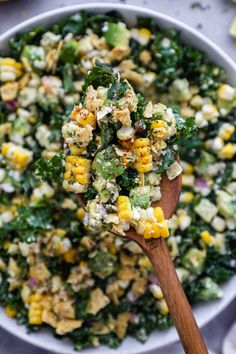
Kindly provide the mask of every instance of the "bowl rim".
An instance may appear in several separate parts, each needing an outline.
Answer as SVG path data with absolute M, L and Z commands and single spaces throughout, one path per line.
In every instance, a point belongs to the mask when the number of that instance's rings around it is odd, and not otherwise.
M 156 21 L 161 20 L 171 26 L 179 28 L 183 32 L 188 33 L 195 37 L 213 52 L 217 53 L 222 60 L 235 75 L 235 81 L 236 79 L 236 63 L 216 44 L 210 39 L 190 26 L 181 21 L 153 9 L 147 9 L 140 6 L 107 2 L 105 3 L 100 2 L 96 3 L 70 5 L 50 10 L 34 16 L 19 23 L 11 28 L 0 34 L 0 46 L 12 37 L 18 32 L 23 32 L 29 30 L 45 19 L 52 18 L 52 22 L 57 15 L 65 14 L 65 17 L 82 10 L 90 11 L 95 13 L 101 11 L 118 10 L 127 10 L 136 14 L 134 16 L 143 15 L 149 17 L 155 18 Z M 3 321 L 0 322 L 0 327 L 1 327 L 18 338 L 38 347 L 58 353 L 60 352 L 50 344 L 40 340 L 40 332 L 37 338 L 33 335 L 30 335 L 16 331 L 16 326 L 6 325 L 4 318 L 5 316 L 2 308 L 0 306 L 0 314 L 3 314 Z M 233 276 L 225 286 L 235 290 L 224 299 L 213 302 L 218 304 L 216 311 L 211 311 L 209 317 L 198 322 L 202 328 L 222 311 L 226 306 L 230 304 L 236 295 L 236 288 L 234 282 L 236 283 L 236 276 Z M 114 353 L 125 354 L 134 353 L 139 354 L 175 343 L 179 339 L 175 329 L 170 340 L 159 343 L 158 347 L 156 346 L 155 341 L 147 346 L 145 344 L 134 352 L 131 348 L 118 350 L 119 348 L 115 351 L 106 347 L 106 354 Z M 94 353 L 96 349 L 83 350 L 83 353 Z M 195 307 L 206 308 L 209 303 L 204 304 L 200 304 Z M 72 353 L 72 351 L 68 351 L 67 353 Z

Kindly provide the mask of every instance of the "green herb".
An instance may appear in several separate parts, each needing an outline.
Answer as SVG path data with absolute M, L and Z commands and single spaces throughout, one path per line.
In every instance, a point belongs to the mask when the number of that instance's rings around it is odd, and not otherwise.
M 94 199 L 96 197 L 97 193 L 97 191 L 93 186 L 89 185 L 88 186 L 86 193 L 85 191 L 84 198 L 85 202 L 89 202 L 87 201 Z
M 130 190 L 136 187 L 139 183 L 139 179 L 137 171 L 135 169 L 127 168 L 122 175 L 117 178 L 117 182 L 122 189 L 122 192 L 126 194 L 129 194 Z
M 51 160 L 47 160 L 43 158 L 41 158 L 35 162 L 35 172 L 36 176 L 40 176 L 44 180 L 49 181 L 53 181 L 60 185 L 62 183 L 63 175 L 64 167 L 63 169 L 62 158 L 62 153 L 59 154 L 54 156 Z
M 74 83 L 73 85 L 74 75 L 74 65 L 72 64 L 68 63 L 64 65 L 62 69 L 63 85 L 66 93 L 71 93 L 75 92 Z
M 95 66 L 93 68 L 87 77 L 86 77 L 83 89 L 84 93 L 86 91 L 88 86 L 91 85 L 96 89 L 102 84 L 104 87 L 108 87 L 110 84 L 114 83 L 116 79 L 113 73 L 112 67 L 108 64 L 104 64 L 96 60 Z
M 127 82 L 123 81 L 119 82 L 114 82 L 109 89 L 107 94 L 107 98 L 109 99 L 118 100 L 124 96 L 129 86 Z

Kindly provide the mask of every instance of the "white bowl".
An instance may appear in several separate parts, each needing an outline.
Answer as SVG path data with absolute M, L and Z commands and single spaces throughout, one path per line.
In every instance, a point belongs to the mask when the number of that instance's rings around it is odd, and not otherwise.
M 137 16 L 145 16 L 150 17 L 156 20 L 161 28 L 176 28 L 181 30 L 181 37 L 183 41 L 192 45 L 206 52 L 211 60 L 225 69 L 228 82 L 236 86 L 236 66 L 232 60 L 216 45 L 204 36 L 185 24 L 170 17 L 154 11 L 130 5 L 110 4 L 95 3 L 97 4 L 88 4 L 71 6 L 65 7 L 44 13 L 25 21 L 9 30 L 0 36 L 0 50 L 7 51 L 9 39 L 19 32 L 23 32 L 31 29 L 37 26 L 47 26 L 58 21 L 61 18 L 69 16 L 78 11 L 83 10 L 93 13 L 103 13 L 112 10 L 117 10 L 123 15 L 128 24 L 135 24 L 135 20 Z M 15 321 L 7 317 L 4 311 L 0 309 L 1 326 L 14 335 L 30 343 L 40 347 L 54 352 L 66 354 L 74 354 L 72 343 L 66 340 L 58 340 L 53 337 L 52 333 L 45 330 L 36 334 L 27 334 L 24 326 L 17 325 Z M 87 349 L 83 350 L 83 354 L 103 353 L 110 354 L 142 354 L 147 351 L 159 348 L 172 343 L 178 340 L 177 334 L 174 328 L 167 331 L 155 331 L 149 338 L 145 344 L 141 344 L 134 339 L 127 338 L 117 350 L 113 350 L 103 346 L 95 349 Z M 224 294 L 223 299 L 194 306 L 194 312 L 199 326 L 202 327 L 211 320 L 218 314 L 233 300 L 236 295 L 236 275 L 228 283 L 223 286 Z

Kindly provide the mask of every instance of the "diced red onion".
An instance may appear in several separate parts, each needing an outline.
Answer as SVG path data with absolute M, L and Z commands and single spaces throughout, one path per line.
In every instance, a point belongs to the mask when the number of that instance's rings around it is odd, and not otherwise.
M 196 178 L 195 181 L 196 186 L 201 189 L 209 188 L 208 187 L 208 185 L 206 181 L 200 178 Z

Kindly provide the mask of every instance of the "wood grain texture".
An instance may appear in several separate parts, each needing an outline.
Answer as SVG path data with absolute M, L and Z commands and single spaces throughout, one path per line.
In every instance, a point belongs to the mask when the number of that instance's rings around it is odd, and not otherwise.
M 169 254 L 166 240 L 162 238 L 145 240 L 142 236 L 137 234 L 135 230 L 133 228 L 127 232 L 127 236 L 139 244 L 151 262 L 157 276 L 159 284 L 163 293 L 166 302 L 169 308 L 171 316 L 177 330 L 179 337 L 186 354 L 207 354 L 208 352 L 193 314 L 190 306 L 177 275 L 175 269 L 174 265 Z M 181 175 L 172 181 L 169 181 L 166 175 L 163 175 L 161 185 L 162 199 L 153 206 L 158 205 L 162 207 L 166 219 L 169 219 L 173 214 L 176 208 L 180 195 L 182 184 Z

